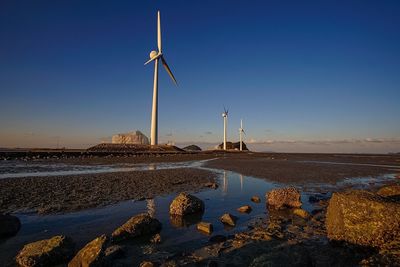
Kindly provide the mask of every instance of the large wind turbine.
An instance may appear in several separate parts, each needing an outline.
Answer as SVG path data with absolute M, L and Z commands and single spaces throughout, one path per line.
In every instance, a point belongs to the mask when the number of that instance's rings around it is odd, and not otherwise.
M 166 61 L 162 52 L 161 31 L 160 13 L 158 10 L 157 15 L 157 36 L 158 52 L 154 50 L 150 52 L 150 59 L 143 65 L 145 65 L 153 61 L 155 62 L 154 76 L 153 95 L 152 107 L 151 130 L 151 145 L 158 145 L 158 64 L 160 58 L 164 67 L 169 75 L 177 86 L 177 82 L 168 65 Z
M 224 108 L 224 112 L 222 114 L 224 124 L 224 128 L 223 145 L 223 149 L 226 150 L 227 148 L 226 149 L 227 135 L 227 124 L 228 110 Z
M 242 151 L 242 147 L 243 141 L 242 134 L 246 134 L 245 133 L 243 126 L 242 120 L 241 118 L 241 122 L 239 130 L 240 146 L 240 151 Z

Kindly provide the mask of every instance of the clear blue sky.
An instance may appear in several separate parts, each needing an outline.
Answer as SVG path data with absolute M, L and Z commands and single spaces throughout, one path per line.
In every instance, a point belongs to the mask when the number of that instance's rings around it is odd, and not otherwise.
M 56 140 L 69 147 L 86 147 L 119 132 L 138 129 L 149 135 L 153 76 L 153 66 L 143 66 L 151 50 L 156 49 L 156 11 L 161 10 L 163 38 L 163 52 L 179 83 L 179 87 L 175 87 L 163 69 L 160 70 L 159 95 L 159 134 L 161 141 L 216 143 L 222 141 L 222 111 L 224 105 L 229 108 L 229 139 L 237 141 L 240 118 L 244 119 L 247 142 L 251 142 L 256 150 L 308 151 L 383 152 L 400 149 L 400 1 L 199 1 L 195 2 L 181 1 L 32 1 L 2 0 L 0 6 L 0 146 L 56 146 Z M 335 144 L 347 144 L 346 148 L 340 149 Z

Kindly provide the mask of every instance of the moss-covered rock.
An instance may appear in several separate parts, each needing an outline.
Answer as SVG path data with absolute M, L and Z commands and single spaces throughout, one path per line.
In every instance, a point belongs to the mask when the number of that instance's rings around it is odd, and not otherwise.
M 361 190 L 354 190 L 341 193 L 334 193 L 330 199 L 326 217 L 326 225 L 328 237 L 333 240 L 343 240 L 355 244 L 374 247 L 380 247 L 389 242 L 396 240 L 400 240 L 400 204 L 389 200 L 373 193 Z
M 18 266 L 30 267 L 37 266 L 52 266 L 64 263 L 68 261 L 73 255 L 74 251 L 74 245 L 73 241 L 69 238 L 65 236 L 59 235 L 60 236 L 55 236 L 49 239 L 42 240 L 27 244 L 23 248 L 16 257 L 16 262 Z

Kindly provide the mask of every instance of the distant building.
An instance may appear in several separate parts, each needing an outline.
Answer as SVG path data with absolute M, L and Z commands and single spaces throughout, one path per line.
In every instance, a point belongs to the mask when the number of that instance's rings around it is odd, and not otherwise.
M 137 144 L 148 145 L 149 143 L 149 139 L 141 132 L 137 130 L 132 132 L 124 133 L 117 134 L 112 136 L 112 143 L 115 144 Z

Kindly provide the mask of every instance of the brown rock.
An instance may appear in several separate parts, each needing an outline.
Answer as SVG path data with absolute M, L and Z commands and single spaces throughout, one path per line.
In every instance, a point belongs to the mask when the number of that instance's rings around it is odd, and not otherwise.
M 112 234 L 113 240 L 118 241 L 129 238 L 133 238 L 145 235 L 155 234 L 161 230 L 161 223 L 157 219 L 153 218 L 147 213 L 142 213 L 131 218 L 124 224 L 115 230 Z
M 286 187 L 288 188 L 284 188 L 276 189 L 272 190 L 266 194 L 267 204 L 275 208 L 276 209 L 280 209 L 289 207 L 290 208 L 300 208 L 302 204 L 300 198 L 301 197 L 300 193 L 296 188 L 292 187 Z
M 152 262 L 148 261 L 143 261 L 140 265 L 140 267 L 154 267 L 155 266 Z
M 211 234 L 213 230 L 213 227 L 211 223 L 203 222 L 201 222 L 197 224 L 197 229 L 208 234 Z
M 247 205 L 246 205 L 244 206 L 243 206 L 237 209 L 237 211 L 244 213 L 250 213 L 252 210 L 251 206 Z
M 172 202 L 170 205 L 170 214 L 181 215 L 181 216 L 196 213 L 203 212 L 204 210 L 204 205 L 203 201 L 196 197 L 192 195 L 185 193 L 180 193 Z
M 61 235 L 59 236 L 55 236 L 49 239 L 42 240 L 27 244 L 23 248 L 18 254 L 16 258 L 16 262 L 18 266 L 30 267 L 33 266 L 51 266 L 64 263 L 68 261 L 73 255 L 74 249 L 74 244 L 70 238 Z
M 19 221 L 18 217 L 10 215 L 6 215 L 0 214 L 0 238 L 8 237 L 13 236 L 18 232 L 21 226 L 20 219 Z
M 309 218 L 310 214 L 306 211 L 302 209 L 297 208 L 293 210 L 293 214 L 294 214 L 304 219 L 305 219 Z
M 80 267 L 99 266 L 105 263 L 105 250 L 108 239 L 107 239 L 106 235 L 101 235 L 103 236 L 98 237 L 90 242 L 77 253 L 73 259 L 69 262 L 68 267 Z
M 158 233 L 154 235 L 150 240 L 150 242 L 156 244 L 161 243 L 161 235 Z
M 251 199 L 252 202 L 259 203 L 261 202 L 261 198 L 258 196 L 253 196 Z
M 400 196 L 400 185 L 392 185 L 390 186 L 385 186 L 379 189 L 377 193 L 379 195 L 383 197 L 387 197 Z
M 220 217 L 220 221 L 225 224 L 232 226 L 235 226 L 236 225 L 237 217 L 232 215 L 228 213 L 225 214 Z
M 400 240 L 400 204 L 389 200 L 373 193 L 361 190 L 354 190 L 341 193 L 334 193 L 329 202 L 326 217 L 326 226 L 328 237 L 334 240 L 343 240 L 355 244 L 367 246 L 378 247 L 396 240 Z

